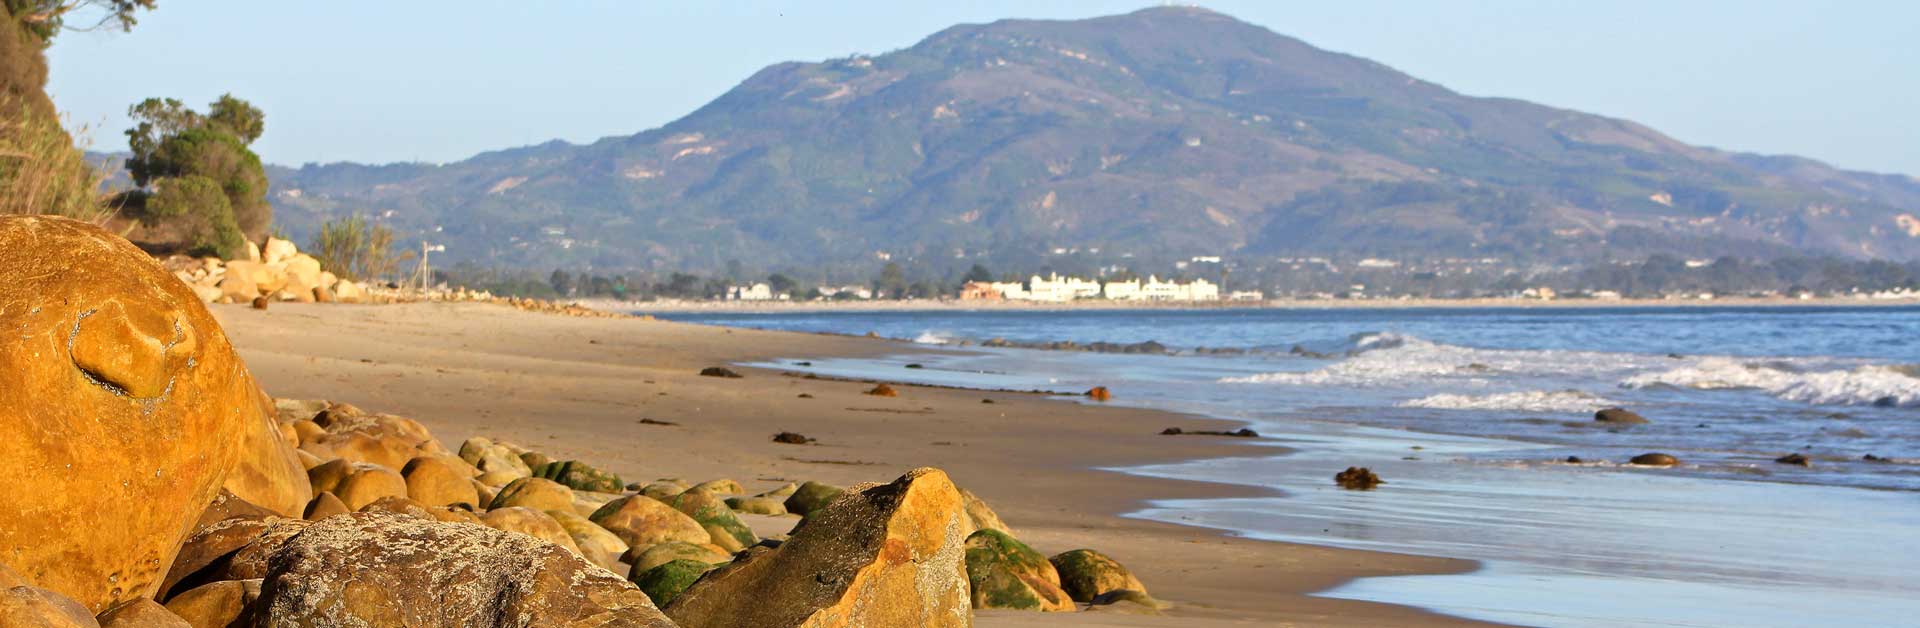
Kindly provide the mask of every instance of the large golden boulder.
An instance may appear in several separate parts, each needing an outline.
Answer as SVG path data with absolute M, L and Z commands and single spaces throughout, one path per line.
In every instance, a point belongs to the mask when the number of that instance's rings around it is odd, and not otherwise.
M 66 595 L 95 612 L 153 593 L 201 510 L 214 496 L 242 453 L 242 434 L 264 420 L 260 391 L 211 315 L 190 288 L 126 241 L 86 223 L 50 217 L 0 216 L 0 365 L 0 470 L 21 481 L 14 490 L 0 492 L 0 558 L 31 584 Z
M 944 472 L 930 468 L 915 469 L 891 484 L 854 486 L 830 503 L 811 513 L 790 538 L 776 549 L 757 546 L 737 556 L 732 563 L 705 575 L 671 600 L 665 610 L 682 628 L 714 628 L 739 626 L 827 628 L 873 626 L 965 627 L 972 625 L 968 581 L 963 558 L 969 524 L 961 497 Z
M 654 607 L 647 595 L 624 580 L 558 546 L 534 538 L 473 525 L 430 521 L 384 513 L 354 513 L 318 521 L 285 542 L 270 558 L 260 597 L 242 624 L 250 626 L 457 626 L 479 628 L 533 626 L 669 628 L 673 625 Z

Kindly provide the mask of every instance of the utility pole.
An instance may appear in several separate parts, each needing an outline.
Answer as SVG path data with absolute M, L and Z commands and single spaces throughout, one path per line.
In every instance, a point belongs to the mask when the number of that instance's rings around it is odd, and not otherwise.
M 446 250 L 444 245 L 434 245 L 422 240 L 421 245 L 422 249 L 419 263 L 413 280 L 409 282 L 417 285 L 420 292 L 424 293 L 431 287 L 432 275 L 429 257 L 430 252 L 442 252 Z

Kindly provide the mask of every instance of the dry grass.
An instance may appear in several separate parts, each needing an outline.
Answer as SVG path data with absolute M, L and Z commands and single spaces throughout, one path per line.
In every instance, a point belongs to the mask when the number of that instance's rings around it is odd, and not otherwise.
M 0 101 L 0 214 L 55 215 L 101 224 L 112 218 L 115 213 L 101 187 L 104 177 L 103 172 L 85 161 L 82 147 L 90 143 L 90 128 L 81 125 L 71 137 L 57 119 L 34 111 L 18 102 Z

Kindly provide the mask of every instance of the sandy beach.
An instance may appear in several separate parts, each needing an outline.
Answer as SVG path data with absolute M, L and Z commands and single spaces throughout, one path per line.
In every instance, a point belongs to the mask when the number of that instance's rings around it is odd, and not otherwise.
M 1151 499 L 1244 496 L 1240 487 L 1144 478 L 1095 469 L 1251 454 L 1246 444 L 1229 439 L 1158 436 L 1163 427 L 1209 428 L 1209 420 L 1152 411 L 1084 404 L 1033 395 L 902 386 L 895 399 L 862 395 L 868 384 L 796 377 L 775 371 L 742 368 L 744 379 L 699 377 L 702 367 L 776 358 L 878 355 L 904 348 L 894 341 L 707 327 L 651 320 L 578 318 L 530 313 L 493 305 L 444 303 L 382 306 L 276 304 L 266 312 L 225 305 L 211 308 L 259 381 L 275 397 L 331 399 L 416 418 L 449 444 L 476 435 L 502 436 L 563 458 L 588 459 L 630 480 L 734 478 L 753 491 L 807 478 L 843 484 L 889 480 L 916 466 L 937 466 L 991 503 L 1021 538 L 1047 554 L 1088 546 L 1114 556 L 1138 574 L 1156 596 L 1176 605 L 1161 618 L 1104 611 L 1064 614 L 983 611 L 980 626 L 1472 625 L 1465 621 L 1406 607 L 1313 597 L 1309 594 L 1365 576 L 1454 573 L 1475 569 L 1472 562 L 1239 539 L 1202 529 L 1121 517 Z M 783 445 L 769 440 L 778 431 L 794 431 L 819 439 L 816 445 Z

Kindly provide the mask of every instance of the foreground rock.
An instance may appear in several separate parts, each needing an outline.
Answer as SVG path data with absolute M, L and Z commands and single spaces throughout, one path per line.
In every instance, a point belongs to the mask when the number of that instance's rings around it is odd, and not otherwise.
M 1653 466 L 1673 466 L 1679 464 L 1679 460 L 1674 456 L 1667 454 L 1654 452 L 1638 455 L 1631 458 L 1629 462 L 1636 465 Z
M 197 295 L 130 243 L 91 225 L 61 218 L 0 215 L 0 326 L 8 331 L 0 341 L 0 469 L 18 485 L 0 494 L 0 544 L 5 560 L 26 583 L 65 595 L 95 613 L 153 593 L 202 507 L 211 500 L 242 453 L 241 434 L 264 420 L 261 393 Z
M 456 626 L 485 628 L 515 626 L 606 626 L 667 628 L 673 626 L 638 588 L 557 546 L 528 537 L 465 524 L 441 523 L 382 513 L 359 513 L 320 520 L 289 540 L 273 554 L 249 626 Z
M 1088 603 L 1105 594 L 1125 590 L 1146 594 L 1147 588 L 1123 566 L 1105 555 L 1091 549 L 1078 549 L 1056 555 L 1049 559 L 1058 574 L 1060 586 L 1074 601 Z
M 1075 610 L 1074 602 L 1060 587 L 1060 580 L 1055 568 L 1045 556 L 1003 532 L 988 529 L 976 532 L 967 539 L 965 557 L 973 608 L 1029 610 L 1058 612 Z
M 964 559 L 966 516 L 961 498 L 945 472 L 922 467 L 887 485 L 857 485 L 814 513 L 778 548 L 755 547 L 739 555 L 732 564 L 705 575 L 668 604 L 667 613 L 685 628 L 812 626 L 816 627 L 889 626 L 960 627 L 972 625 Z

